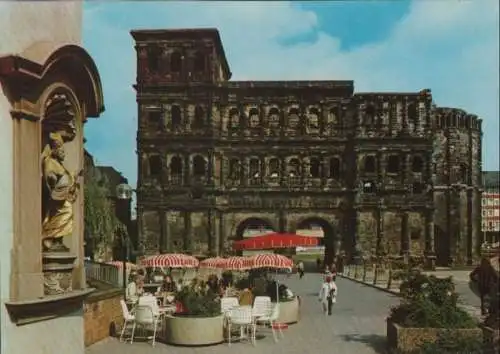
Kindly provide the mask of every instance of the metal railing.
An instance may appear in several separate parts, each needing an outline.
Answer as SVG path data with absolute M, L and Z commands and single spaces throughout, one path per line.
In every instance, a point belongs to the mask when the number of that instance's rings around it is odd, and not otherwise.
M 116 266 L 105 263 L 96 262 L 88 260 L 86 260 L 84 264 L 85 266 L 85 271 L 87 280 L 92 280 L 97 281 L 108 284 L 112 286 L 121 287 L 122 282 L 122 278 L 120 269 Z

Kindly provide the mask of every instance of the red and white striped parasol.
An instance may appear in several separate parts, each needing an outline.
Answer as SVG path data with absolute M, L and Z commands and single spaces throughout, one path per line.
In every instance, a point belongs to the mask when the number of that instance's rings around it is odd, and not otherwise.
M 208 258 L 200 262 L 200 265 L 199 263 L 200 268 L 217 269 L 221 269 L 225 267 L 226 259 L 219 257 L 214 257 L 212 258 Z
M 250 264 L 250 268 L 253 269 L 265 268 L 282 269 L 292 269 L 294 264 L 293 265 L 293 260 L 282 255 L 276 254 L 259 254 L 249 258 Z
M 198 259 L 194 257 L 189 255 L 179 254 L 163 254 L 159 255 L 147 256 L 140 261 L 140 264 L 145 267 L 150 267 L 173 268 L 194 268 L 198 267 L 199 263 Z
M 224 263 L 223 268 L 227 270 L 240 271 L 242 271 L 250 269 L 250 258 L 248 257 L 234 256 L 228 258 L 224 260 Z
M 109 261 L 111 262 L 107 262 L 107 264 L 112 265 L 120 269 L 124 268 L 123 267 L 123 262 L 121 261 Z M 126 263 L 126 269 L 129 270 L 133 270 L 137 269 L 137 265 L 133 263 L 127 262 Z

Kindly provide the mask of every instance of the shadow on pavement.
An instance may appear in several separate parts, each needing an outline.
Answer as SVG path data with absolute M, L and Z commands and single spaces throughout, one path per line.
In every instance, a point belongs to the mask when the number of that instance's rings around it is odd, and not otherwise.
M 349 334 L 345 335 L 341 335 L 342 339 L 348 342 L 356 342 L 365 344 L 373 349 L 376 353 L 380 354 L 384 354 L 388 353 L 386 337 L 382 335 L 366 335 Z

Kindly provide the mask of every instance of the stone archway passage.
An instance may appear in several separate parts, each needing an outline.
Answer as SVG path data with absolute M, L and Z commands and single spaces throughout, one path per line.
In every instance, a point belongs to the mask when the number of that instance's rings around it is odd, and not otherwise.
M 323 264 L 328 265 L 333 264 L 335 256 L 337 250 L 334 248 L 336 247 L 335 243 L 338 236 L 335 228 L 332 224 L 325 220 L 321 218 L 317 217 L 311 217 L 298 222 L 296 230 L 307 229 L 313 226 L 317 226 L 321 228 L 323 232 L 323 237 L 320 241 L 320 245 L 323 245 L 325 248 L 324 253 Z
M 242 240 L 247 229 L 255 230 L 257 235 L 259 230 L 263 233 L 269 230 L 276 231 L 274 227 L 271 222 L 262 218 L 255 218 L 251 217 L 253 218 L 248 218 L 239 223 L 233 236 L 233 240 Z

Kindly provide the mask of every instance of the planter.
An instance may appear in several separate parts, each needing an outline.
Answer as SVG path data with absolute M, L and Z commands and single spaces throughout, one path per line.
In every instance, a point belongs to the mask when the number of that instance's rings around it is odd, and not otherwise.
M 281 323 L 290 324 L 297 323 L 300 318 L 300 303 L 298 298 L 294 296 L 294 300 L 282 302 L 279 303 L 280 309 L 280 313 L 277 322 Z
M 500 350 L 499 345 L 500 333 L 500 329 L 496 329 L 485 326 L 482 327 L 482 328 L 484 340 L 487 350 L 488 349 L 492 350 L 492 352 L 497 352 Z
M 186 346 L 200 346 L 218 344 L 224 342 L 223 323 L 223 316 L 209 317 L 199 317 L 177 316 L 174 315 L 165 317 L 163 325 L 164 327 L 163 334 L 163 338 L 166 343 L 175 345 Z
M 387 345 L 390 350 L 396 350 L 401 353 L 410 353 L 416 351 L 424 342 L 435 342 L 440 334 L 453 332 L 451 333 L 458 338 L 462 338 L 467 337 L 472 338 L 474 337 L 479 338 L 483 338 L 483 332 L 481 328 L 461 329 L 451 329 L 429 328 L 411 328 L 403 327 L 387 319 Z

